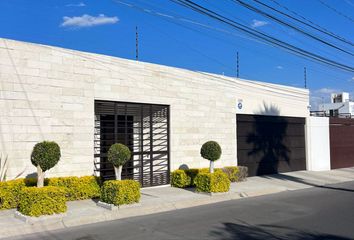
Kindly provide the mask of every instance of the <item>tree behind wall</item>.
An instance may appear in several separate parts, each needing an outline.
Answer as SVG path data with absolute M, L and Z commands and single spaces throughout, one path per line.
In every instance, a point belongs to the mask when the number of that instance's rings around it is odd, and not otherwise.
M 45 141 L 38 143 L 34 146 L 31 156 L 31 161 L 33 165 L 37 167 L 37 187 L 43 187 L 44 183 L 44 176 L 45 172 L 53 167 L 57 164 L 60 159 L 61 156 L 60 149 L 59 145 L 55 142 Z

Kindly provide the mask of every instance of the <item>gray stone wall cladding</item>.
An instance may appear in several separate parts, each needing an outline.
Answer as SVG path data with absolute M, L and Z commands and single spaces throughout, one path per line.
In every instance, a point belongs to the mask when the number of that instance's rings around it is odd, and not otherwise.
M 309 98 L 307 90 L 260 82 L 244 80 L 147 63 L 47 46 L 4 39 L 0 39 L 0 145 L 2 154 L 8 155 L 9 161 L 8 180 L 24 170 L 23 177 L 36 171 L 30 162 L 30 153 L 35 143 L 45 140 L 52 140 L 58 142 L 62 150 L 62 157 L 58 165 L 48 172 L 47 176 L 93 175 L 94 107 L 94 100 L 106 100 L 170 105 L 171 169 L 176 169 L 182 164 L 186 164 L 190 167 L 208 167 L 208 162 L 200 157 L 199 151 L 202 144 L 208 140 L 218 141 L 222 147 L 223 152 L 221 160 L 216 162 L 216 167 L 237 164 L 236 149 L 236 113 L 255 114 L 273 114 L 268 108 L 275 109 L 280 115 L 304 117 L 308 116 L 308 102 Z M 236 107 L 242 100 L 242 109 Z

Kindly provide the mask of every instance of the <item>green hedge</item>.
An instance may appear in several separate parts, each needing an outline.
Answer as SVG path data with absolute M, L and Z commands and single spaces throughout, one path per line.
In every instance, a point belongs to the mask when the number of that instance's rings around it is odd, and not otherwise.
M 225 173 L 221 172 L 215 172 L 213 173 L 199 173 L 195 178 L 194 182 L 196 186 L 196 191 L 199 192 L 207 192 L 211 193 L 224 192 L 228 192 L 230 188 L 230 181 Z
M 53 186 L 62 187 L 65 189 L 66 193 L 67 200 L 71 201 L 76 200 L 81 200 L 85 199 L 98 198 L 100 195 L 100 189 L 99 180 L 97 177 L 91 176 L 85 176 L 83 177 L 65 177 L 51 178 L 47 179 L 47 185 L 49 186 Z
M 22 178 L 17 180 L 13 180 L 5 182 L 0 182 L 0 210 L 4 209 L 8 209 L 15 208 L 18 206 L 19 198 L 21 190 L 25 187 L 25 184 Z
M 50 178 L 46 178 L 44 182 L 45 186 L 53 186 L 62 187 L 65 191 L 67 200 L 80 200 L 87 199 L 96 198 L 100 197 L 100 183 L 99 178 L 92 176 L 85 176 L 83 177 L 68 177 Z M 20 194 L 22 189 L 28 187 L 33 187 L 37 185 L 37 178 L 28 178 L 22 179 L 12 180 L 4 182 L 0 182 L 0 210 L 7 209 L 16 208 L 18 205 Z
M 228 177 L 231 182 L 238 182 L 245 181 L 248 175 L 248 168 L 243 166 L 226 166 L 228 167 L 223 167 L 222 170 Z
M 237 179 L 238 182 L 243 181 L 245 181 L 247 179 L 248 175 L 248 167 L 242 166 L 238 166 Z
M 209 173 L 209 168 L 190 168 L 192 169 L 180 170 L 176 170 L 171 173 L 171 185 L 175 187 L 184 188 L 191 187 L 195 187 L 195 178 L 198 174 L 203 173 Z M 214 172 L 224 172 L 228 177 L 231 182 L 238 182 L 243 181 L 247 178 L 248 172 L 248 168 L 243 166 L 228 166 L 226 167 L 220 168 L 216 168 L 215 167 Z
M 186 171 L 184 170 L 176 170 L 171 173 L 171 184 L 173 187 L 184 188 L 185 188 L 191 185 L 191 177 L 187 175 Z
M 40 188 L 34 187 L 27 187 L 23 188 L 20 195 L 18 209 L 21 213 L 25 215 L 37 217 L 43 215 L 49 215 L 61 213 L 66 212 L 67 208 L 66 203 L 66 192 L 63 188 L 50 186 Z
M 101 191 L 101 201 L 106 203 L 113 204 L 117 206 L 125 204 L 129 204 L 138 203 L 140 199 L 141 196 L 140 191 L 140 184 L 137 182 L 133 180 L 110 180 L 104 182 Z

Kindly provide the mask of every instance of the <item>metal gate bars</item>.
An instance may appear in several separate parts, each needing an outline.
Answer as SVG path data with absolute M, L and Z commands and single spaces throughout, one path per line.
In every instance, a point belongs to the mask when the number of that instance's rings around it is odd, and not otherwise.
M 133 179 L 140 182 L 142 187 L 162 185 L 169 183 L 170 166 L 169 159 L 169 106 L 165 105 L 144 104 L 106 101 L 95 101 L 95 126 L 94 147 L 95 171 L 103 180 L 114 179 L 114 172 L 112 164 L 107 161 L 107 153 L 110 146 L 115 143 L 121 143 L 127 145 L 132 152 L 132 158 L 124 165 L 122 173 L 122 179 Z

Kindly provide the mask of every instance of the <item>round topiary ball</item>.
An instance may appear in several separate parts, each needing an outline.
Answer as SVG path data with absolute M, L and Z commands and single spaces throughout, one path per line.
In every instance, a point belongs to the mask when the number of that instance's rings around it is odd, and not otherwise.
M 61 155 L 60 149 L 59 145 L 55 142 L 49 141 L 42 141 L 44 142 L 37 143 L 34 147 L 31 156 L 31 161 L 33 165 L 37 167 L 39 165 L 41 168 L 43 172 L 44 172 L 50 169 L 56 165 L 60 159 Z
M 130 149 L 126 146 L 122 144 L 118 143 L 116 143 L 111 146 L 108 152 L 108 161 L 112 163 L 115 167 L 123 166 L 131 157 L 131 153 Z
M 215 141 L 209 141 L 205 143 L 204 143 L 201 148 L 200 153 L 202 157 L 210 161 L 215 161 L 219 159 L 221 155 L 222 151 L 220 145 Z

